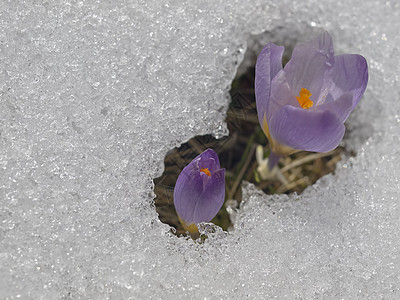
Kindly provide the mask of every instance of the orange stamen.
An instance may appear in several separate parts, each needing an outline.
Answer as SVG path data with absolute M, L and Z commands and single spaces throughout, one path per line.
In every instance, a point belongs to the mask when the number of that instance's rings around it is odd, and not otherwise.
M 211 176 L 211 174 L 209 170 L 207 169 L 209 168 L 203 168 L 199 170 L 201 171 L 199 172 L 202 172 L 206 174 L 207 176 Z
M 302 108 L 307 109 L 311 108 L 313 106 L 313 102 L 309 99 L 312 94 L 311 95 L 310 91 L 305 88 L 302 88 L 299 94 L 301 96 L 296 96 L 297 99 Z

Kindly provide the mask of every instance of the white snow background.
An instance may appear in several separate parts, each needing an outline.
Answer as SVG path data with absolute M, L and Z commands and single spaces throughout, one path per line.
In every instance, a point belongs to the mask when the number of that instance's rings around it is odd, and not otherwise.
M 295 0 L 275 1 L 26 1 L 2 0 L 0 7 L 0 299 L 270 299 L 400 299 L 400 208 L 399 204 L 400 150 L 400 63 L 400 9 L 398 1 Z M 244 200 L 235 218 L 235 229 L 228 234 L 215 229 L 203 245 L 169 234 L 169 226 L 160 222 L 154 207 L 153 179 L 162 174 L 164 157 L 169 150 L 194 136 L 209 133 L 219 136 L 226 134 L 225 113 L 230 100 L 228 90 L 245 52 L 249 35 L 269 31 L 273 42 L 287 44 L 311 39 L 323 27 L 333 36 L 336 53 L 360 53 L 368 60 L 370 79 L 365 95 L 347 123 L 349 134 L 345 141 L 346 147 L 356 152 L 356 156 L 339 163 L 335 174 L 323 178 L 299 196 L 266 196 L 251 185 L 245 185 Z

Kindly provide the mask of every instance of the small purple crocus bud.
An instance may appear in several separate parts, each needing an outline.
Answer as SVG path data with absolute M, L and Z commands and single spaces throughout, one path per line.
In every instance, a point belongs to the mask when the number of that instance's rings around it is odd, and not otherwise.
M 212 149 L 208 149 L 192 160 L 183 170 L 178 177 L 174 190 L 174 205 L 179 218 L 184 228 L 191 233 L 197 232 L 197 223 L 206 222 L 210 222 L 218 212 L 224 203 L 225 191 L 225 169 L 221 169 L 218 156 Z
M 301 150 L 320 152 L 329 152 L 338 146 L 342 139 L 345 131 L 344 122 L 355 108 L 366 88 L 368 80 L 368 67 L 365 58 L 356 54 L 348 54 L 335 56 L 331 37 L 326 31 L 312 40 L 295 47 L 290 61 L 282 69 L 282 55 L 285 48 L 270 43 L 265 46 L 258 57 L 256 65 L 255 91 L 259 122 L 271 145 L 271 152 L 270 169 L 278 162 L 280 156 L 288 155 Z

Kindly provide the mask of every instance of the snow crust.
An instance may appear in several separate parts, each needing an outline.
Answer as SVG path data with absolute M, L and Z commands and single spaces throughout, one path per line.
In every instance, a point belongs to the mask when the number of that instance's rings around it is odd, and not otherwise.
M 319 1 L 315 0 L 297 1 L 97 1 L 2 1 L 0 8 L 0 298 L 11 299 L 246 299 L 339 299 L 400 299 L 400 208 L 399 204 L 400 152 L 400 66 L 398 62 L 400 51 L 400 10 L 398 1 Z M 248 183 L 245 187 L 243 204 L 232 216 L 235 220 L 234 231 L 227 233 L 207 224 L 203 229 L 210 236 L 203 245 L 169 234 L 169 226 L 160 222 L 154 207 L 153 179 L 162 174 L 164 157 L 169 150 L 194 136 L 209 133 L 219 136 L 228 134 L 224 120 L 229 101 L 228 90 L 248 45 L 251 53 L 266 40 L 289 46 L 298 41 L 307 40 L 322 28 L 333 36 L 336 53 L 360 53 L 368 60 L 370 79 L 365 95 L 347 123 L 349 133 L 344 142 L 348 148 L 356 152 L 356 156 L 339 163 L 335 174 L 324 177 L 301 195 L 267 196 Z

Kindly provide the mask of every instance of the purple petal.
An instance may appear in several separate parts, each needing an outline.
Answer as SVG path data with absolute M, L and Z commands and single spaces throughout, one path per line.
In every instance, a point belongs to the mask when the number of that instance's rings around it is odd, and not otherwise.
M 219 159 L 217 154 L 214 150 L 210 149 L 208 149 L 204 151 L 199 155 L 194 159 L 208 160 L 206 159 L 213 159 L 218 165 L 219 167 Z
M 295 106 L 300 108 L 301 107 L 297 100 L 293 94 L 290 88 L 286 78 L 286 72 L 282 69 L 275 77 L 272 81 L 271 86 L 271 94 L 270 99 L 268 105 L 268 112 L 266 118 L 268 124 L 271 117 L 279 110 L 284 106 L 289 105 Z
M 293 94 L 298 95 L 302 87 L 308 89 L 312 95 L 310 98 L 314 103 L 315 106 L 321 97 L 326 96 L 331 80 L 331 76 L 335 62 L 333 45 L 331 36 L 326 32 L 324 32 L 312 40 L 303 44 L 297 45 L 294 49 L 291 59 L 283 69 L 286 73 L 286 77 Z
M 194 159 L 192 162 L 196 161 L 197 165 L 198 165 L 199 169 L 206 168 L 208 168 L 211 173 L 215 171 L 220 169 L 220 164 L 218 156 L 216 152 L 211 149 L 207 149 Z
M 174 205 L 177 213 L 180 218 L 186 222 L 192 219 L 196 205 L 199 201 L 199 198 L 202 193 L 203 189 L 203 181 L 199 171 L 197 172 L 191 172 L 191 170 L 184 168 L 177 180 L 174 190 Z
M 364 92 L 366 88 L 368 81 L 368 67 L 365 58 L 360 55 L 354 54 L 348 54 L 344 55 L 340 55 L 335 57 L 335 64 L 332 77 L 332 84 L 328 92 L 332 95 L 333 99 L 337 99 L 343 94 L 351 92 L 353 95 L 352 105 L 352 109 L 354 109 Z
M 315 108 L 316 111 L 331 111 L 331 112 L 336 114 L 337 117 L 343 124 L 353 109 L 353 95 L 352 93 L 348 93 L 343 95 L 338 99 L 334 101 L 333 99 L 330 100 L 325 102 L 324 104 L 320 105 Z
M 332 150 L 337 147 L 343 137 L 345 129 L 343 123 L 339 120 L 335 114 L 329 111 L 316 111 L 301 109 L 291 106 L 284 106 L 275 114 L 271 118 L 269 125 L 271 136 L 278 142 L 295 149 L 319 152 L 327 152 Z
M 269 42 L 263 49 L 259 55 L 257 59 L 256 67 L 255 84 L 256 106 L 257 104 L 258 118 L 262 128 L 263 124 L 263 116 L 267 113 L 268 105 L 270 97 L 271 89 L 271 81 L 282 68 L 282 58 L 284 47 L 282 46 L 277 46 Z
M 208 149 L 197 157 L 183 169 L 177 180 L 174 190 L 174 204 L 178 215 L 187 225 L 210 221 L 216 214 L 223 204 L 225 193 L 225 181 L 224 179 L 225 169 L 219 169 L 219 162 L 217 154 L 213 150 Z M 206 167 L 211 172 L 210 176 L 199 170 Z M 218 165 L 218 169 L 214 168 Z
M 211 177 L 206 184 L 202 194 L 200 196 L 194 211 L 193 218 L 190 222 L 196 224 L 202 222 L 207 222 L 211 221 L 221 208 L 224 202 L 225 192 L 225 169 L 220 169 L 211 175 Z

